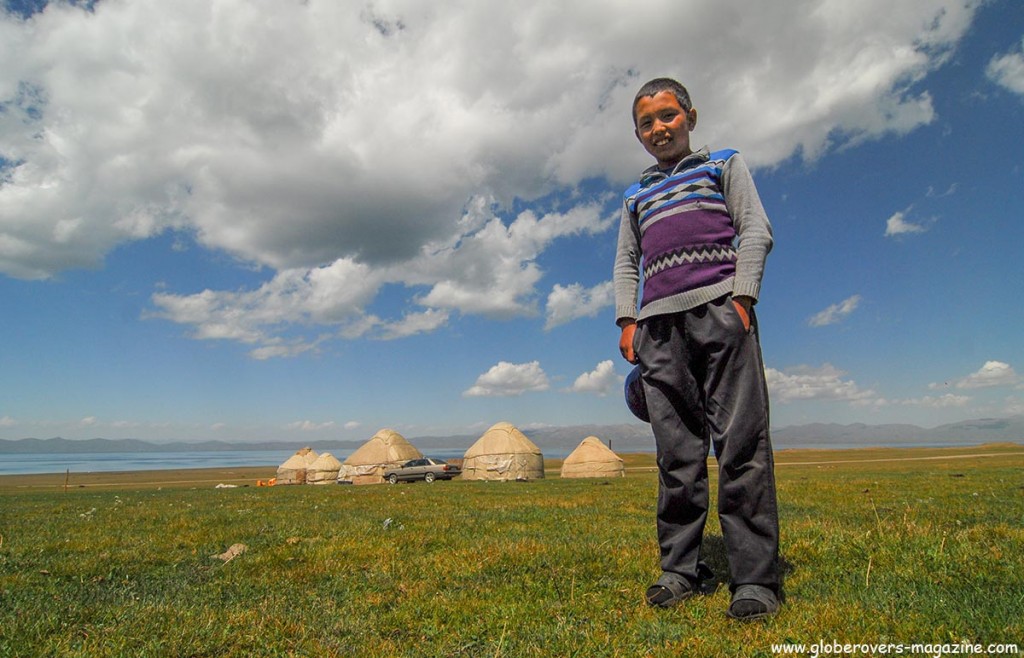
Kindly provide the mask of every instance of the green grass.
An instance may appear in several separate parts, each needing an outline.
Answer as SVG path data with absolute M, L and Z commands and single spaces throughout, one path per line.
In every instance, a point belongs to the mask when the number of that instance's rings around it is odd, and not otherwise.
M 1000 458 L 797 465 L 812 453 L 779 454 L 777 472 L 788 600 L 780 615 L 763 623 L 740 624 L 724 618 L 729 593 L 724 589 L 669 610 L 652 610 L 642 603 L 642 592 L 659 574 L 654 529 L 656 474 L 640 469 L 619 480 L 563 480 L 556 477 L 527 483 L 440 482 L 433 484 L 215 489 L 209 484 L 194 488 L 0 490 L 0 656 L 770 656 L 772 642 L 1024 642 L 1024 460 L 1020 446 L 1007 446 Z M 711 564 L 724 578 L 726 566 L 717 520 L 712 516 L 705 541 Z M 239 542 L 248 550 L 228 563 L 210 557 Z M 869 452 L 814 453 L 823 461 L 841 460 Z M 641 457 L 630 465 L 651 465 Z

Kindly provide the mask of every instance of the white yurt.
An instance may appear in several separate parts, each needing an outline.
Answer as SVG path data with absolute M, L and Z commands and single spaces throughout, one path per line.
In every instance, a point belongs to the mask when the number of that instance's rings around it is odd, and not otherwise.
M 595 436 L 587 436 L 563 462 L 560 474 L 562 478 L 583 478 L 624 477 L 625 469 L 623 460 Z
M 332 484 L 336 483 L 342 463 L 329 452 L 324 452 L 307 468 L 306 479 L 306 484 Z
M 278 467 L 276 484 L 305 484 L 307 477 L 308 468 L 319 456 L 311 447 L 304 447 L 298 451 Z
M 337 481 L 341 483 L 362 484 L 384 483 L 383 474 L 386 468 L 400 466 L 409 460 L 422 458 L 423 454 L 396 431 L 389 429 L 382 429 L 343 462 L 338 473 Z
M 462 480 L 521 480 L 537 479 L 545 477 L 542 451 L 513 425 L 507 422 L 499 422 L 487 430 L 465 453 L 462 468 Z

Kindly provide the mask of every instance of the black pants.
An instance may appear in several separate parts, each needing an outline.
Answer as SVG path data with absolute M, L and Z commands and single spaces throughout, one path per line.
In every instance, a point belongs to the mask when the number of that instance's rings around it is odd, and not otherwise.
M 780 581 L 778 562 L 778 521 L 772 452 L 768 428 L 768 398 L 755 318 L 751 312 L 751 329 L 746 331 L 729 295 L 686 312 L 653 317 L 640 322 L 634 340 L 656 443 L 660 480 L 657 519 L 662 571 L 680 574 L 695 583 L 709 501 L 707 458 L 712 443 L 719 463 L 718 512 L 729 563 L 731 590 L 742 584 L 761 584 L 778 592 Z

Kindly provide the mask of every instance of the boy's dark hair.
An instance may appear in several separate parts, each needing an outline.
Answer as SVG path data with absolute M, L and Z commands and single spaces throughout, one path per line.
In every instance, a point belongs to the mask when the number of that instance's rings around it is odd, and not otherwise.
M 681 108 L 686 112 L 690 110 L 692 106 L 690 97 L 688 91 L 682 84 L 675 80 L 670 78 L 655 78 L 644 84 L 637 93 L 634 99 L 632 107 L 632 113 L 634 125 L 636 124 L 636 107 L 641 98 L 652 97 L 661 92 L 668 91 L 674 95 Z

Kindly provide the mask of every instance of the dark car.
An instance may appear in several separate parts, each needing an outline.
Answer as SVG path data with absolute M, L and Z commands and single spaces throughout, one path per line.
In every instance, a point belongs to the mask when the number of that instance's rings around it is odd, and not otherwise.
M 408 481 L 423 480 L 429 483 L 437 479 L 444 479 L 449 480 L 461 474 L 461 469 L 457 466 L 447 463 L 443 460 L 432 458 L 422 458 L 409 461 L 397 468 L 387 469 L 384 474 L 384 478 L 393 485 L 401 481 Z

